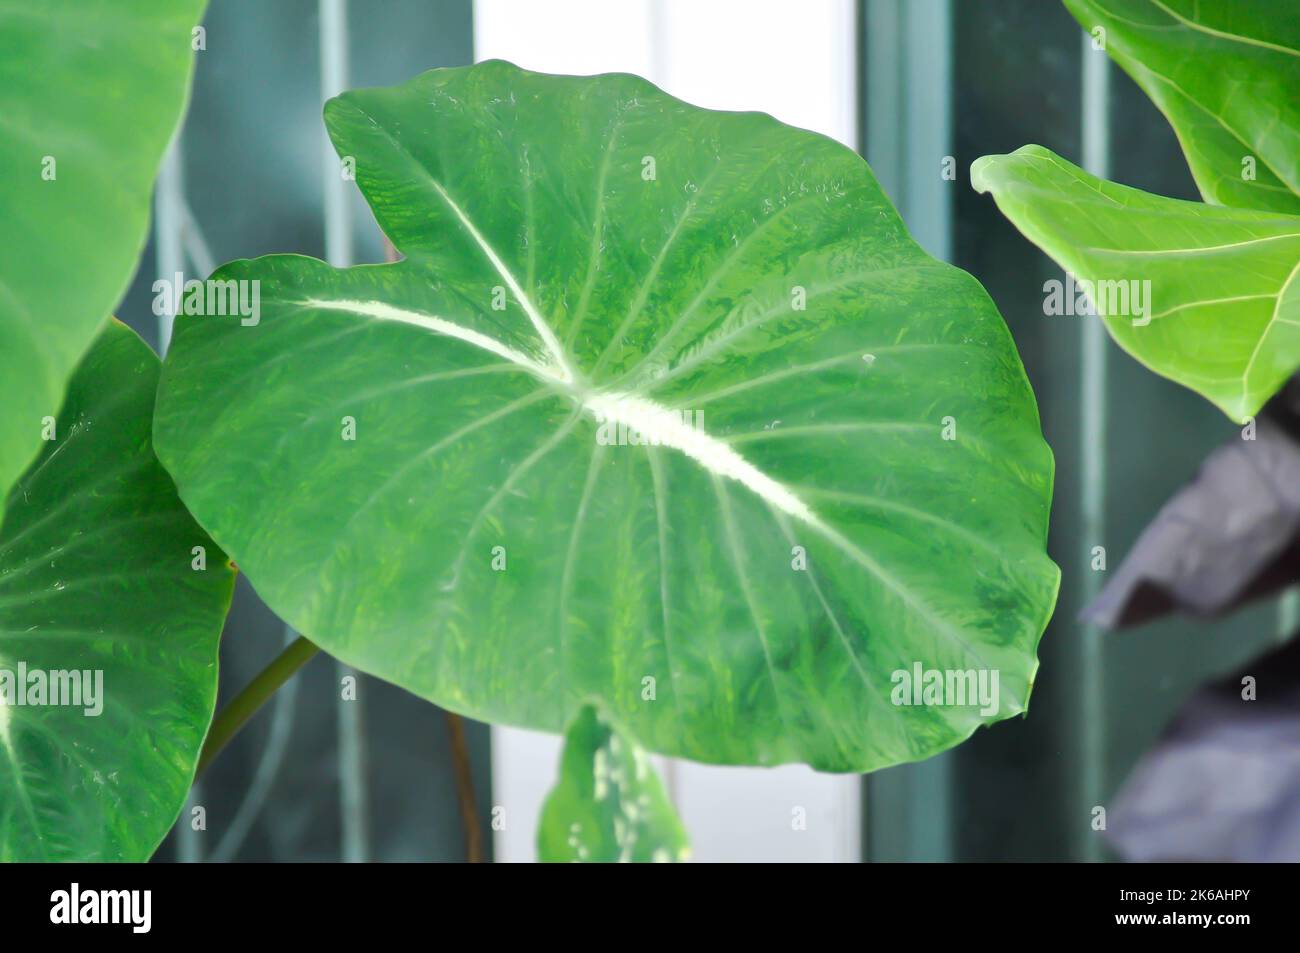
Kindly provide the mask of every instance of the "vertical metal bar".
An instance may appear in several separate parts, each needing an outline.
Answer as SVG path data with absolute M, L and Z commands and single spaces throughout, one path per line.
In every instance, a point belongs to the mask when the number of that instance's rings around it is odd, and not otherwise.
M 174 282 L 178 284 L 166 298 L 162 313 L 157 316 L 158 345 L 159 353 L 165 355 L 171 339 L 175 314 L 175 303 L 183 292 L 183 274 L 185 270 L 185 257 L 183 243 L 184 212 L 185 207 L 182 162 L 182 132 L 178 129 L 165 155 L 155 186 L 154 232 L 156 275 L 171 287 Z M 201 783 L 196 781 L 192 787 L 177 826 L 177 861 L 184 863 L 202 862 L 204 853 L 200 833 L 192 827 L 193 809 L 203 801 Z
M 906 223 L 914 238 L 933 256 L 946 261 L 951 259 L 952 206 L 955 181 L 942 179 L 943 159 L 952 155 L 952 19 L 951 0 L 911 0 L 905 7 L 905 71 L 904 99 L 906 110 L 903 128 L 903 156 L 906 161 L 905 195 Z
M 951 210 L 953 182 L 941 179 L 943 157 L 951 156 L 951 0 L 912 0 L 905 5 L 905 69 L 904 98 L 906 109 L 903 136 L 905 222 L 916 240 L 931 254 L 945 261 L 951 257 Z M 911 767 L 913 798 L 907 821 L 913 860 L 928 862 L 950 861 L 953 847 L 952 802 L 954 779 L 953 755 L 943 754 Z
M 866 89 L 862 99 L 865 108 L 863 153 L 880 184 L 901 210 L 904 166 L 902 156 L 903 127 L 906 118 L 901 107 L 903 58 L 900 52 L 903 29 L 901 21 L 903 12 L 898 0 L 866 0 L 863 19 Z
M 669 26 L 667 21 L 668 12 L 663 2 L 648 2 L 645 10 L 647 21 L 647 41 L 651 71 L 650 80 L 661 87 L 667 87 L 670 82 L 669 70 L 670 54 L 668 34 Z
M 1091 547 L 1105 545 L 1107 377 L 1106 333 L 1100 318 L 1088 317 L 1081 321 L 1081 511 L 1083 576 L 1081 590 L 1086 605 L 1100 590 L 1101 574 L 1092 570 Z M 1104 803 L 1106 746 L 1104 656 L 1102 632 L 1096 625 L 1086 624 L 1081 634 L 1080 684 L 1081 704 L 1079 731 L 1080 774 L 1076 812 L 1070 819 L 1080 833 L 1076 840 L 1078 858 L 1096 861 L 1102 858 L 1101 842 L 1091 825 L 1093 807 Z M 1085 32 L 1082 39 L 1082 96 L 1081 107 L 1083 168 L 1101 178 L 1108 178 L 1110 162 L 1109 97 L 1109 59 L 1106 51 L 1093 49 L 1093 37 Z
M 337 717 L 339 744 L 340 816 L 342 837 L 341 854 L 344 862 L 365 862 L 371 855 L 368 821 L 368 795 L 365 778 L 366 756 L 363 727 L 363 701 L 359 690 L 353 699 L 338 698 Z M 326 261 L 338 268 L 353 264 L 352 223 L 348 205 L 347 182 L 342 175 L 340 161 L 324 136 L 322 159 Z M 321 103 L 346 89 L 348 65 L 347 0 L 319 0 L 321 77 Z M 335 663 L 340 684 L 349 677 L 359 681 L 359 673 L 342 663 Z
M 942 179 L 943 160 L 952 155 L 952 0 L 868 0 L 865 6 L 866 114 L 864 152 L 877 177 L 894 202 L 913 237 L 933 256 L 946 260 L 951 257 L 953 182 Z M 874 776 L 869 782 L 867 803 L 871 859 L 938 862 L 952 859 L 954 849 L 953 826 L 954 763 L 950 753 Z
M 216 261 L 187 202 L 182 206 L 182 242 L 185 255 L 197 273 L 206 277 L 216 270 Z
M 183 240 L 185 202 L 182 163 L 182 133 L 178 130 L 166 153 L 156 182 L 154 228 L 156 269 L 158 277 L 172 284 L 183 271 L 185 262 Z M 179 287 L 168 297 L 162 314 L 158 315 L 158 335 L 159 353 L 165 355 L 170 342 L 175 315 L 174 302 L 183 290 Z
M 890 196 L 901 214 L 905 212 L 903 141 L 906 118 L 902 105 L 904 58 L 902 51 L 903 11 L 899 0 L 864 0 L 860 26 L 865 63 L 859 65 L 859 73 L 865 75 L 866 87 L 860 98 L 862 144 L 860 149 L 884 191 Z M 905 822 L 913 809 L 912 767 L 906 766 L 873 773 L 865 779 L 863 798 L 864 829 L 863 857 L 869 861 L 907 861 L 912 855 L 911 832 Z
M 351 218 L 348 205 L 347 181 L 343 178 L 339 159 L 332 147 L 327 136 L 323 135 L 323 189 L 326 259 L 337 267 L 349 267 L 354 261 Z M 321 103 L 345 91 L 348 80 L 348 53 L 347 0 L 319 0 L 320 29 L 321 87 Z
M 1284 592 L 1279 601 L 1277 612 L 1278 619 L 1277 638 L 1278 642 L 1285 642 L 1293 636 L 1300 625 L 1300 588 L 1293 587 Z

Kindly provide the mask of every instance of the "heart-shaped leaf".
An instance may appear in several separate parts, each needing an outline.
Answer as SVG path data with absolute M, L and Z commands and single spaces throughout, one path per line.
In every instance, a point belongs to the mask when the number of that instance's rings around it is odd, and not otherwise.
M 192 65 L 191 31 L 203 11 L 203 0 L 0 0 L 0 182 L 4 182 L 0 219 L 0 421 L 0 497 L 4 496 L 41 448 L 42 419 L 58 410 L 69 376 L 102 327 L 129 282 L 146 236 L 153 179 L 183 107 Z
M 635 76 L 553 77 L 495 62 L 430 72 L 395 88 L 351 92 L 327 104 L 326 125 L 403 262 L 341 270 L 293 255 L 230 263 L 213 277 L 258 295 L 259 314 L 182 317 L 163 372 L 155 429 L 159 453 L 191 509 L 280 615 L 344 661 L 471 717 L 561 732 L 585 700 L 596 698 L 649 749 L 724 764 L 806 761 L 826 770 L 863 770 L 927 756 L 957 743 L 983 723 L 1024 710 L 1036 667 L 1035 648 L 1053 606 L 1059 573 L 1043 552 L 1053 471 L 1030 389 L 1003 321 L 970 275 L 929 258 L 910 238 L 864 162 L 844 146 L 761 115 L 692 108 Z M 1000 672 L 1001 704 L 893 704 L 890 693 L 916 670 Z
M 1220 207 L 1157 196 L 1096 178 L 1040 146 L 1028 145 L 1011 154 L 982 157 L 973 164 L 970 178 L 976 191 L 992 193 L 1001 211 L 1030 239 L 1077 279 L 1079 292 L 1091 290 L 1091 302 L 1118 344 L 1149 368 L 1204 395 L 1236 421 L 1255 414 L 1300 365 L 1300 216 Z M 1071 286 L 1048 289 L 1045 308 L 1056 313 L 1082 313 Z M 1056 312 L 1052 294 L 1066 307 Z
M 1208 203 L 1300 215 L 1300 37 L 1300 8 L 1291 0 L 1254 3 L 1218 3 L 1199 0 L 1065 0 L 1066 7 L 1105 50 L 1144 90 L 1174 127 L 1199 188 Z
M 151 417 L 159 360 L 132 331 L 111 320 L 70 380 L 66 401 L 43 452 L 8 495 L 8 516 L 0 535 L 0 860 L 144 861 L 152 854 L 181 811 L 216 701 L 218 638 L 233 589 L 233 572 L 226 558 L 187 514 L 151 448 Z
M 542 862 L 669 862 L 685 860 L 690 852 L 686 833 L 643 749 L 622 732 L 592 704 L 581 708 L 566 732 L 558 782 L 543 805 L 538 834 L 538 856 Z

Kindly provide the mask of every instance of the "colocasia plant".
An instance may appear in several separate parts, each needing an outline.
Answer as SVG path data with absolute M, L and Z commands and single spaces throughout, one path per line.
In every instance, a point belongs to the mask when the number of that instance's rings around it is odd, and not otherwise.
M 1032 394 L 1005 324 L 978 281 L 920 250 L 863 161 L 844 146 L 757 113 L 714 112 L 685 104 L 633 75 L 560 78 L 493 62 L 429 72 L 397 87 L 349 92 L 325 106 L 332 142 L 401 260 L 344 269 L 293 254 L 227 263 L 186 298 L 162 372 L 145 346 L 106 316 L 129 268 L 117 261 L 99 293 L 74 297 L 56 278 L 68 250 L 26 249 L 4 272 L 0 316 L 6 361 L 40 369 L 42 389 L 4 407 L 3 454 L 15 476 L 0 540 L 0 669 L 102 671 L 102 715 L 32 703 L 0 705 L 0 857 L 146 859 L 178 815 L 212 717 L 217 633 L 230 595 L 232 558 L 263 599 L 305 639 L 210 729 L 205 761 L 314 647 L 460 714 L 567 735 L 559 780 L 543 811 L 538 852 L 546 860 L 674 860 L 687 855 L 687 839 L 648 763 L 647 751 L 723 764 L 807 763 L 820 770 L 861 772 L 930 756 L 1027 707 L 1059 576 L 1044 550 L 1053 474 Z M 38 147 L 6 144 L 2 171 L 19 182 L 21 222 L 120 219 L 102 203 L 78 208 L 57 191 L 80 181 L 71 142 L 56 181 L 41 182 Z M 153 167 L 179 105 L 186 69 L 180 56 L 168 75 L 131 77 L 161 100 L 148 153 L 122 152 L 124 166 Z M 137 31 L 161 46 L 186 49 L 198 4 L 161 18 L 144 2 L 123 5 L 170 28 Z M 147 183 L 140 178 L 129 235 L 81 235 L 87 260 L 140 239 Z M 37 327 L 63 322 L 79 331 L 57 350 Z M 104 149 L 125 125 L 103 115 Z M 258 301 L 255 317 L 220 303 Z

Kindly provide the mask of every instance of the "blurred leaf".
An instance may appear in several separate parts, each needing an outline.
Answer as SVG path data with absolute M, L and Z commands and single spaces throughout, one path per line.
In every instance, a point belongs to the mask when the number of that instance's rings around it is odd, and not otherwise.
M 0 0 L 0 247 L 0 443 L 0 498 L 6 493 L 40 449 L 42 419 L 58 414 L 69 375 L 99 332 L 130 281 L 146 237 L 153 179 L 182 110 L 192 65 L 191 32 L 205 5 L 199 0 Z
M 215 703 L 219 636 L 232 593 L 234 573 L 223 554 L 190 518 L 151 449 L 150 427 L 159 363 L 151 349 L 122 324 L 110 320 L 72 377 L 54 437 L 8 495 L 8 518 L 0 534 L 0 861 L 146 861 L 176 820 L 188 792 Z M 76 685 L 96 695 L 78 705 L 35 705 L 36 674 L 53 671 L 86 673 Z M 192 569 L 197 546 L 205 547 L 206 571 Z
M 992 192 L 1000 210 L 1031 240 L 1076 278 L 1099 284 L 1093 301 L 1115 342 L 1152 370 L 1203 394 L 1237 422 L 1254 414 L 1300 365 L 1300 217 L 1219 207 L 1161 197 L 1099 179 L 1040 146 L 1028 145 L 1009 155 L 984 156 L 973 164 L 970 177 L 977 192 Z
M 1137 625 L 1176 609 L 1199 615 L 1216 615 L 1300 581 L 1300 444 L 1273 420 L 1261 418 L 1250 440 L 1237 433 L 1206 459 L 1195 479 L 1185 486 L 1163 507 L 1084 615 L 1107 628 Z
M 566 732 L 559 779 L 544 803 L 538 833 L 539 860 L 546 862 L 668 862 L 685 860 L 689 852 L 688 838 L 644 750 L 619 730 L 591 704 L 581 708 Z
M 185 501 L 280 616 L 345 662 L 476 719 L 561 732 L 584 701 L 596 698 L 649 749 L 719 763 L 808 762 L 824 770 L 863 770 L 925 757 L 957 744 L 982 724 L 1024 711 L 1036 668 L 1035 648 L 1054 604 L 1059 573 L 1043 552 L 1053 472 L 1029 386 L 1002 318 L 972 277 L 928 257 L 911 239 L 862 159 L 833 141 L 756 114 L 699 110 L 632 76 L 554 77 L 495 62 L 431 72 L 398 87 L 351 92 L 328 104 L 325 117 L 340 155 L 355 158 L 358 182 L 404 262 L 340 270 L 295 255 L 229 263 L 217 279 L 260 283 L 260 322 L 217 316 L 180 318 L 160 387 L 156 441 Z M 1001 706 L 892 704 L 893 671 L 992 669 L 1000 674 Z
M 1195 0 L 1064 0 L 1066 6 L 1090 34 L 1099 26 L 1105 30 L 1105 51 L 1140 85 L 1173 126 L 1199 188 L 1208 203 L 1300 215 L 1300 32 L 1300 5 L 1293 0 L 1258 0 L 1250 3 Z
M 1251 663 L 1233 675 L 1204 687 L 1191 697 L 1151 751 L 1142 757 L 1109 809 L 1107 840 L 1127 861 L 1300 862 L 1300 641 L 1294 640 Z

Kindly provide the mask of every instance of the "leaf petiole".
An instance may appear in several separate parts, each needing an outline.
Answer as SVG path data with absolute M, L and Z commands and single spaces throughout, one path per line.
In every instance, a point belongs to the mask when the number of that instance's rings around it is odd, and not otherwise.
M 215 718 L 202 748 L 196 771 L 196 779 L 201 776 L 208 765 L 272 695 L 308 661 L 319 651 L 318 647 L 304 637 L 300 636 L 289 645 L 260 673 Z

